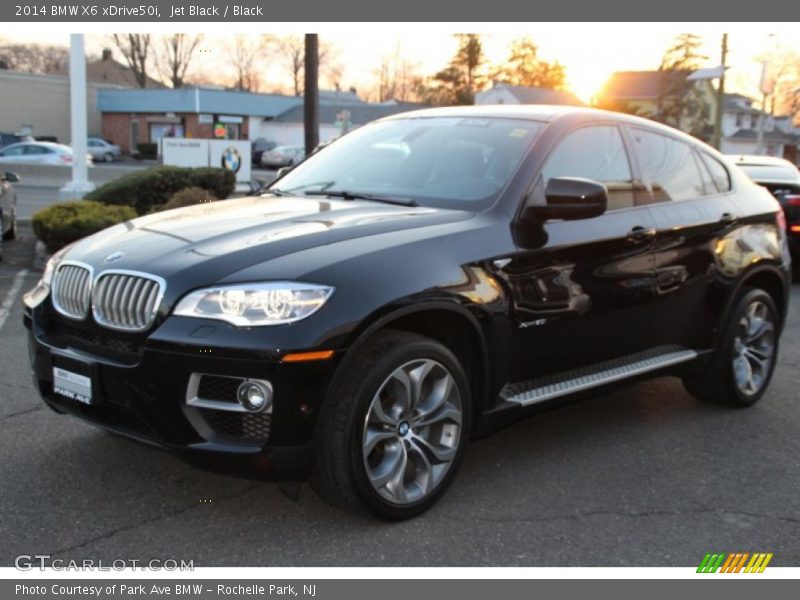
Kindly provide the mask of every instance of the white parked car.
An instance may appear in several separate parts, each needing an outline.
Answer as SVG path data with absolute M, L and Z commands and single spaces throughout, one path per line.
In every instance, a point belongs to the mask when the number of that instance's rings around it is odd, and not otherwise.
M 50 142 L 20 142 L 0 149 L 0 163 L 59 165 L 71 165 L 73 161 L 73 150 L 68 146 Z M 91 155 L 87 155 L 87 161 L 92 162 Z
M 112 162 L 116 159 L 120 158 L 122 154 L 120 146 L 110 143 L 102 138 L 90 137 L 87 140 L 87 150 L 89 155 L 91 155 L 94 161 Z
M 305 152 L 303 148 L 298 146 L 278 146 L 273 149 L 265 152 L 261 156 L 261 167 L 276 168 L 295 165 L 302 161 L 305 157 Z

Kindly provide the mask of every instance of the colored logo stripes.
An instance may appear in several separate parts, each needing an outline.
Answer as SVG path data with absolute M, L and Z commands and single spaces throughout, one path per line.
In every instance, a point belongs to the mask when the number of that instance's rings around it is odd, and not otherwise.
M 701 573 L 737 573 L 741 572 L 746 573 L 763 573 L 766 568 L 773 557 L 773 553 L 707 553 L 701 562 L 696 572 Z

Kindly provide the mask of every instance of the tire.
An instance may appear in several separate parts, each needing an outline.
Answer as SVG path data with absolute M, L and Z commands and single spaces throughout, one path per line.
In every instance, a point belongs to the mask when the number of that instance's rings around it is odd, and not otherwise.
M 9 230 L 2 235 L 3 240 L 12 241 L 17 239 L 17 224 L 16 213 L 14 212 L 11 217 L 11 226 Z M 5 225 L 0 226 L 0 231 L 2 231 L 2 227 Z
M 759 401 L 768 387 L 775 367 L 779 346 L 780 317 L 773 299 L 766 291 L 756 288 L 747 288 L 739 295 L 724 329 L 719 344 L 702 371 L 683 378 L 684 385 L 688 392 L 701 401 L 737 407 L 748 407 Z
M 366 511 L 386 520 L 403 520 L 424 512 L 440 499 L 459 467 L 470 432 L 471 402 L 468 380 L 458 360 L 445 346 L 431 339 L 415 334 L 388 330 L 376 334 L 350 358 L 328 394 L 320 419 L 316 457 L 311 482 L 318 494 L 329 503 L 358 513 Z M 402 382 L 410 382 L 418 378 L 420 385 L 406 388 Z M 420 394 L 402 394 L 403 389 L 422 390 Z M 408 404 L 413 408 L 402 411 Z
M 109 152 L 109 153 L 104 154 L 103 158 L 104 162 L 109 163 L 113 162 L 114 158 L 113 154 Z

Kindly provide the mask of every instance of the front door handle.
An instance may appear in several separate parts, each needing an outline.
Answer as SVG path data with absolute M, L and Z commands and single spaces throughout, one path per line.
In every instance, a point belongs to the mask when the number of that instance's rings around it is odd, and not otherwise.
M 736 216 L 729 212 L 724 212 L 720 218 L 720 223 L 724 225 L 728 225 L 733 224 L 736 220 Z
M 641 226 L 634 226 L 629 232 L 627 236 L 628 241 L 634 243 L 641 243 L 649 240 L 655 237 L 656 233 L 655 229 L 651 227 Z

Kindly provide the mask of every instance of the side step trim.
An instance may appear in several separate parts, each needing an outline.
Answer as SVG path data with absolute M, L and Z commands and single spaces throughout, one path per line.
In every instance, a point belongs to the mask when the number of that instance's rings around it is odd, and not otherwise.
M 533 381 L 506 385 L 499 396 L 506 401 L 522 406 L 526 406 L 600 386 L 692 360 L 698 356 L 696 351 L 674 346 L 667 346 L 636 354 L 626 358 L 609 361 L 588 367 Z

